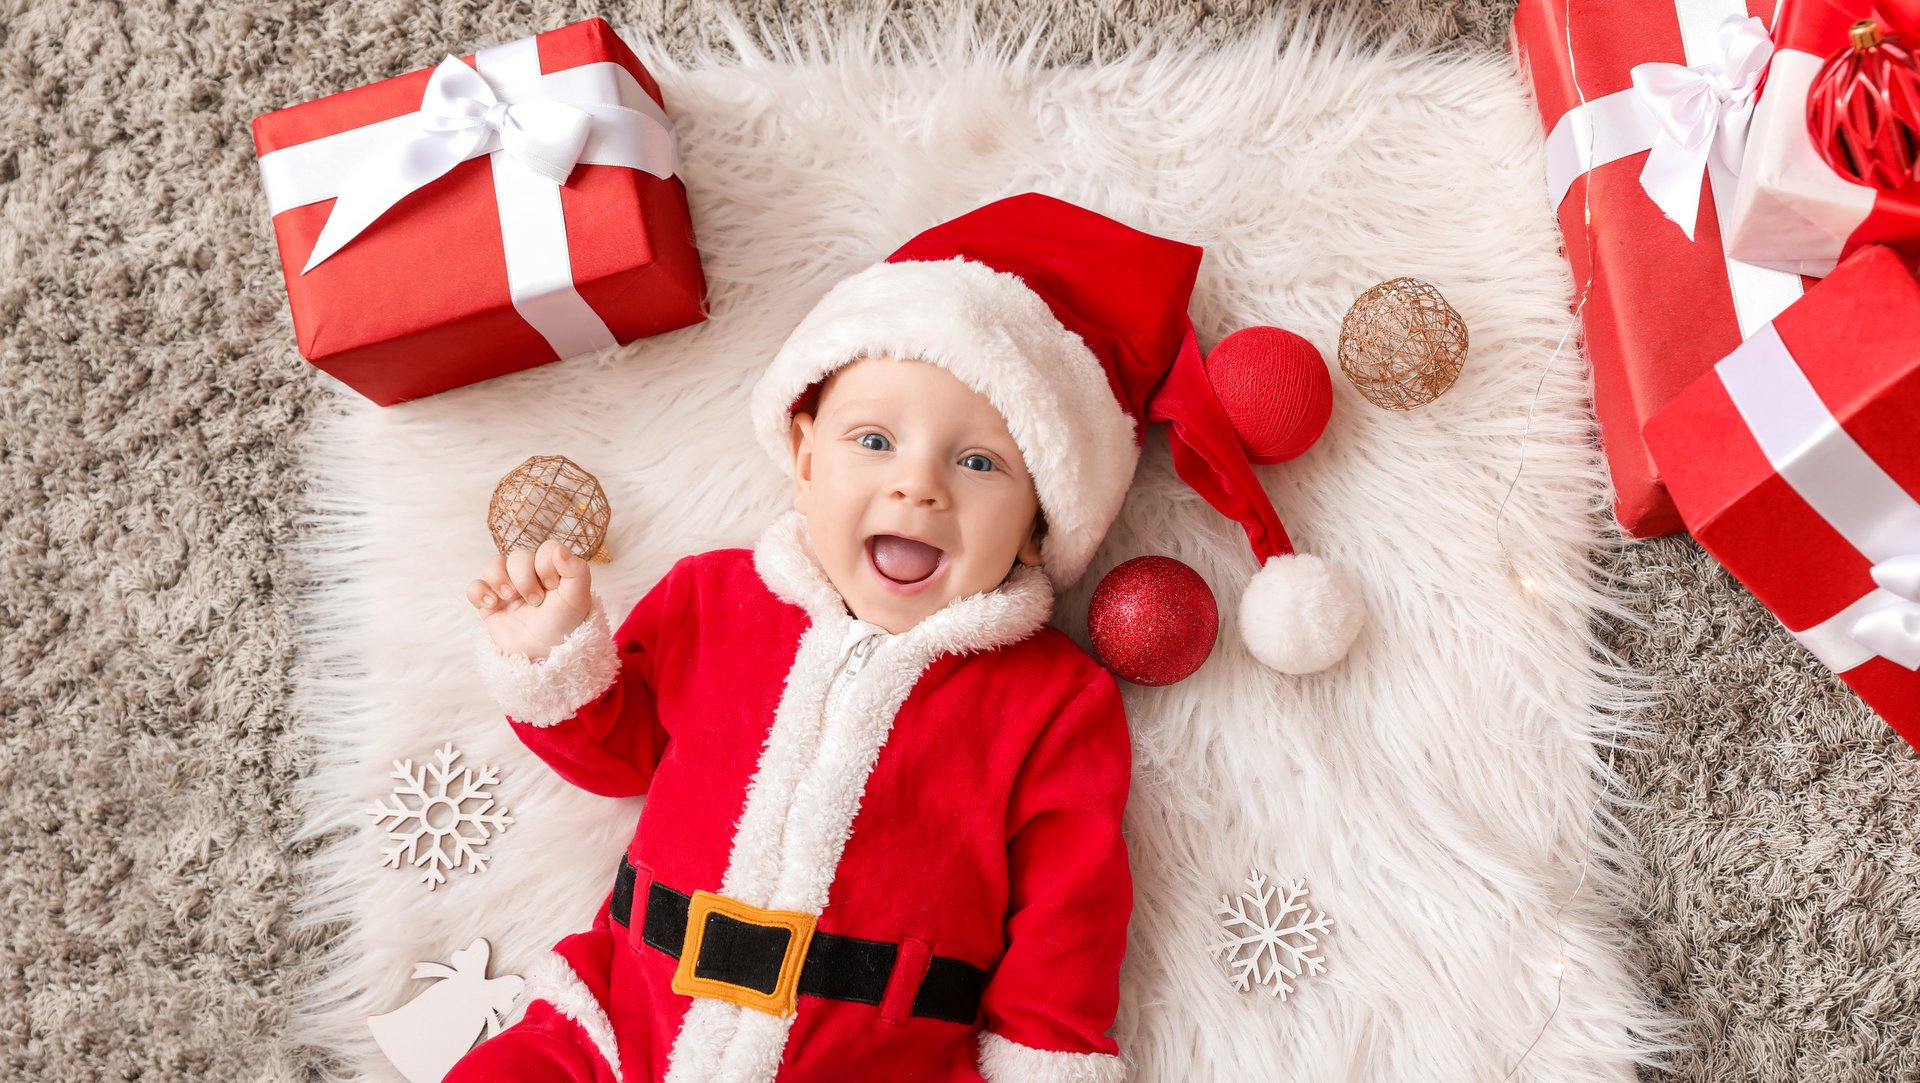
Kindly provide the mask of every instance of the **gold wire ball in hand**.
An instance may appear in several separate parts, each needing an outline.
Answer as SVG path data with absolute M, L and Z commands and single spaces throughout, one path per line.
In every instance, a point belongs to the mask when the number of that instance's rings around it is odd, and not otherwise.
M 564 456 L 538 456 L 527 459 L 503 478 L 494 491 L 489 506 L 488 525 L 496 547 L 504 555 L 516 549 L 535 549 L 549 537 L 560 539 L 574 554 L 600 564 L 609 559 L 604 547 L 611 511 L 599 480 Z
M 1404 411 L 1425 405 L 1446 391 L 1457 379 L 1467 353 L 1468 335 L 1464 321 L 1433 286 L 1416 278 L 1402 277 L 1380 283 L 1358 296 L 1343 320 L 1337 355 L 1342 372 L 1371 403 L 1384 409 Z

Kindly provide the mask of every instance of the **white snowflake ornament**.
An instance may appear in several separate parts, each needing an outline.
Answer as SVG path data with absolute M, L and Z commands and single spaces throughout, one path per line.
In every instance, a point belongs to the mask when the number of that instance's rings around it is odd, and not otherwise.
M 390 777 L 400 783 L 393 788 L 391 806 L 377 801 L 369 812 L 393 844 L 383 849 L 381 867 L 401 868 L 406 865 L 423 869 L 421 880 L 431 891 L 447 881 L 447 872 L 463 867 L 476 874 L 485 871 L 489 857 L 479 849 L 498 831 L 515 821 L 503 808 L 496 810 L 493 794 L 487 788 L 498 784 L 497 768 L 484 765 L 477 774 L 471 767 L 454 767 L 462 754 L 449 742 L 435 752 L 437 762 L 415 767 L 412 760 L 395 761 Z
M 1267 987 L 1270 994 L 1283 1001 L 1294 991 L 1294 983 L 1302 976 L 1324 973 L 1325 960 L 1314 954 L 1333 925 L 1326 915 L 1314 912 L 1303 901 L 1308 892 L 1302 879 L 1292 880 L 1283 891 L 1254 869 L 1235 899 L 1222 895 L 1218 909 L 1222 934 L 1211 946 L 1211 951 L 1227 963 L 1235 989 L 1245 992 L 1257 985 Z

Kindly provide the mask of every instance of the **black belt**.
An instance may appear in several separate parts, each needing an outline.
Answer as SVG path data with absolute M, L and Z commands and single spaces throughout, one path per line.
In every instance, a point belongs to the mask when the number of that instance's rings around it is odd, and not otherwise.
M 900 950 L 898 944 L 836 935 L 814 930 L 799 975 L 798 993 L 878 1006 L 883 1000 Z M 709 913 L 695 970 L 701 977 L 770 993 L 792 934 L 786 930 L 745 922 L 719 912 Z M 976 1018 L 988 972 L 962 960 L 934 955 L 914 997 L 910 1015 L 972 1025 Z M 641 933 L 645 944 L 678 959 L 685 943 L 691 896 L 656 882 L 649 886 Z M 611 917 L 622 926 L 630 927 L 638 871 L 623 858 L 611 900 Z

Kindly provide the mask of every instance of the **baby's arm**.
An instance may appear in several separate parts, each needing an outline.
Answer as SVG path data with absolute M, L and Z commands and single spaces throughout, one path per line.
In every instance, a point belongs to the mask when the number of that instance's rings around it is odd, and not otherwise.
M 634 608 L 617 632 L 611 632 L 602 601 L 593 595 L 588 615 L 539 661 L 501 651 L 491 639 L 483 636 L 475 651 L 483 682 L 523 742 L 567 780 L 591 792 L 612 797 L 644 795 L 669 738 L 655 707 L 655 673 L 663 630 L 673 626 L 685 605 L 690 558 L 678 562 Z
M 1104 670 L 1047 725 L 1023 764 L 1010 805 L 1008 947 L 982 995 L 986 1026 L 980 1038 L 979 1070 L 989 1083 L 1064 1080 L 1117 1083 L 1126 1073 L 1115 1042 L 1107 1035 L 1117 1013 L 1119 976 L 1132 904 L 1132 888 L 1121 821 L 1130 782 L 1131 750 L 1122 702 L 1113 677 Z

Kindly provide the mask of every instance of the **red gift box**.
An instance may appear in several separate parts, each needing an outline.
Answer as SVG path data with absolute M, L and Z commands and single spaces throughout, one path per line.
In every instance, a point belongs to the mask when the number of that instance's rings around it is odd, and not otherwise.
M 1672 401 L 1646 428 L 1672 493 L 1694 537 L 1771 609 L 1784 625 L 1912 744 L 1920 743 L 1920 619 L 1920 412 L 1920 286 L 1894 251 L 1876 245 L 1861 250 Z
M 705 317 L 705 285 L 658 85 L 606 22 L 595 18 L 413 73 L 260 116 L 252 125 L 301 352 L 308 360 L 383 406 L 699 322 Z
M 1909 48 L 1920 48 L 1920 0 L 1785 0 L 1774 35 L 1776 49 L 1753 121 L 1727 231 L 1729 251 L 1742 260 L 1815 276 L 1827 273 L 1844 255 L 1871 243 L 1889 244 L 1911 258 L 1920 257 L 1920 183 L 1894 191 L 1880 191 L 1837 174 L 1817 151 L 1806 117 L 1810 89 L 1827 58 L 1849 46 L 1849 26 L 1870 17 Z
M 1718 225 L 1721 206 L 1732 197 L 1731 177 L 1715 162 L 1695 167 L 1684 189 L 1700 186 L 1692 235 L 1656 205 L 1640 178 L 1662 126 L 1634 85 L 1634 67 L 1651 63 L 1707 65 L 1725 61 L 1718 36 L 1727 16 L 1770 16 L 1770 0 L 1745 4 L 1720 0 L 1520 0 L 1511 45 L 1530 78 L 1548 136 L 1549 190 L 1557 208 L 1575 284 L 1591 286 L 1581 307 L 1601 437 L 1614 487 L 1617 518 L 1627 533 L 1646 538 L 1679 531 L 1683 526 L 1642 439 L 1643 424 L 1677 392 L 1802 293 L 1801 278 L 1730 261 L 1723 250 Z

